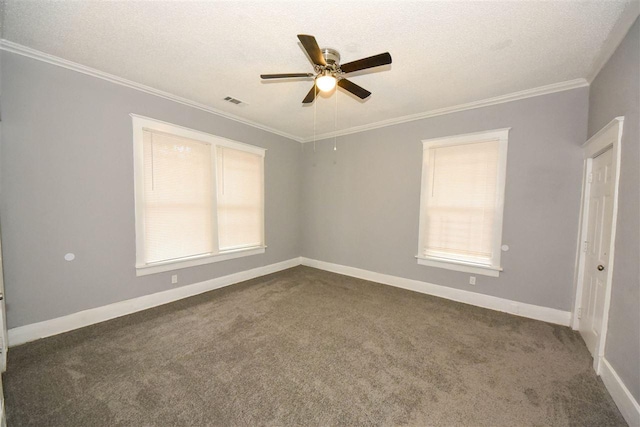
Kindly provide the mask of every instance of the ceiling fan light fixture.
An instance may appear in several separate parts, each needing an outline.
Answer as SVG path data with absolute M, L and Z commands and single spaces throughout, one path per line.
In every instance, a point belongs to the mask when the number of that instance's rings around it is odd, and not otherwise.
M 330 71 L 325 70 L 322 75 L 316 78 L 316 85 L 320 91 L 324 92 L 328 92 L 334 89 L 336 85 L 336 78 L 332 75 Z
M 337 50 L 329 48 L 320 49 L 315 37 L 311 35 L 298 34 L 298 38 L 313 65 L 315 73 L 292 73 L 270 74 L 260 74 L 261 79 L 313 78 L 315 74 L 314 84 L 302 101 L 303 105 L 313 103 L 319 90 L 323 92 L 330 92 L 337 86 L 363 100 L 369 97 L 372 93 L 345 78 L 345 74 L 390 64 L 392 63 L 391 55 L 387 52 L 343 64 L 340 63 L 340 55 Z

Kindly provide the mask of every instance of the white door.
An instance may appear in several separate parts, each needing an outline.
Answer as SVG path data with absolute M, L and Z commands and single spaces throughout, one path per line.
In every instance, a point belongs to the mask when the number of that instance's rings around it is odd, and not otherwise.
M 598 348 L 602 331 L 608 275 L 609 254 L 611 239 L 613 213 L 614 187 L 612 148 L 592 159 L 592 167 L 588 182 L 590 186 L 588 199 L 587 226 L 586 240 L 583 244 L 586 249 L 585 254 L 582 297 L 580 313 L 579 330 L 589 350 L 595 359 L 598 357 Z

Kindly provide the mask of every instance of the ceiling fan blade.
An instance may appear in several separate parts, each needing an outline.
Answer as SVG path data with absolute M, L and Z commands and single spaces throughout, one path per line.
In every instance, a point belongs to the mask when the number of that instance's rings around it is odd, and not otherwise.
M 327 65 L 322 53 L 314 36 L 301 34 L 297 36 L 300 41 L 308 54 L 313 63 L 317 65 Z
M 314 77 L 314 73 L 285 73 L 283 74 L 262 74 L 260 75 L 261 79 L 269 79 L 290 78 L 310 77 Z
M 346 79 L 340 79 L 337 83 L 340 87 L 348 91 L 362 99 L 364 99 L 371 95 L 371 93 L 358 85 Z
M 385 53 L 354 61 L 341 65 L 340 68 L 344 73 L 348 73 L 361 70 L 375 67 L 383 65 L 391 64 L 392 60 L 391 56 L 387 51 Z
M 314 101 L 316 94 L 317 91 L 315 83 L 314 84 L 311 89 L 303 100 L 302 103 L 305 104 L 311 103 Z

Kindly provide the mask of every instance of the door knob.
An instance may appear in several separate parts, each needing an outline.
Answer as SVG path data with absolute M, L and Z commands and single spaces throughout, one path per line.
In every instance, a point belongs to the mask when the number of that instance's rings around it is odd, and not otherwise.
M 602 271 L 606 268 L 602 265 L 598 265 L 597 267 L 598 271 Z

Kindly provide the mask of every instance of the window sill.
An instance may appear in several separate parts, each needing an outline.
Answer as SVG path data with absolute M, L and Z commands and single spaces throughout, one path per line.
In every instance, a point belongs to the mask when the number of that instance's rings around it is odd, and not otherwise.
M 499 274 L 502 270 L 502 268 L 489 266 L 468 262 L 452 260 L 447 260 L 440 258 L 432 258 L 416 256 L 417 263 L 421 265 L 446 269 L 450 270 L 489 276 L 494 277 L 499 277 Z
M 214 255 L 209 255 L 193 258 L 170 261 L 160 262 L 140 266 L 136 266 L 136 276 L 142 276 L 185 268 L 217 262 L 243 257 L 265 253 L 266 245 L 259 247 L 255 247 L 230 250 Z

